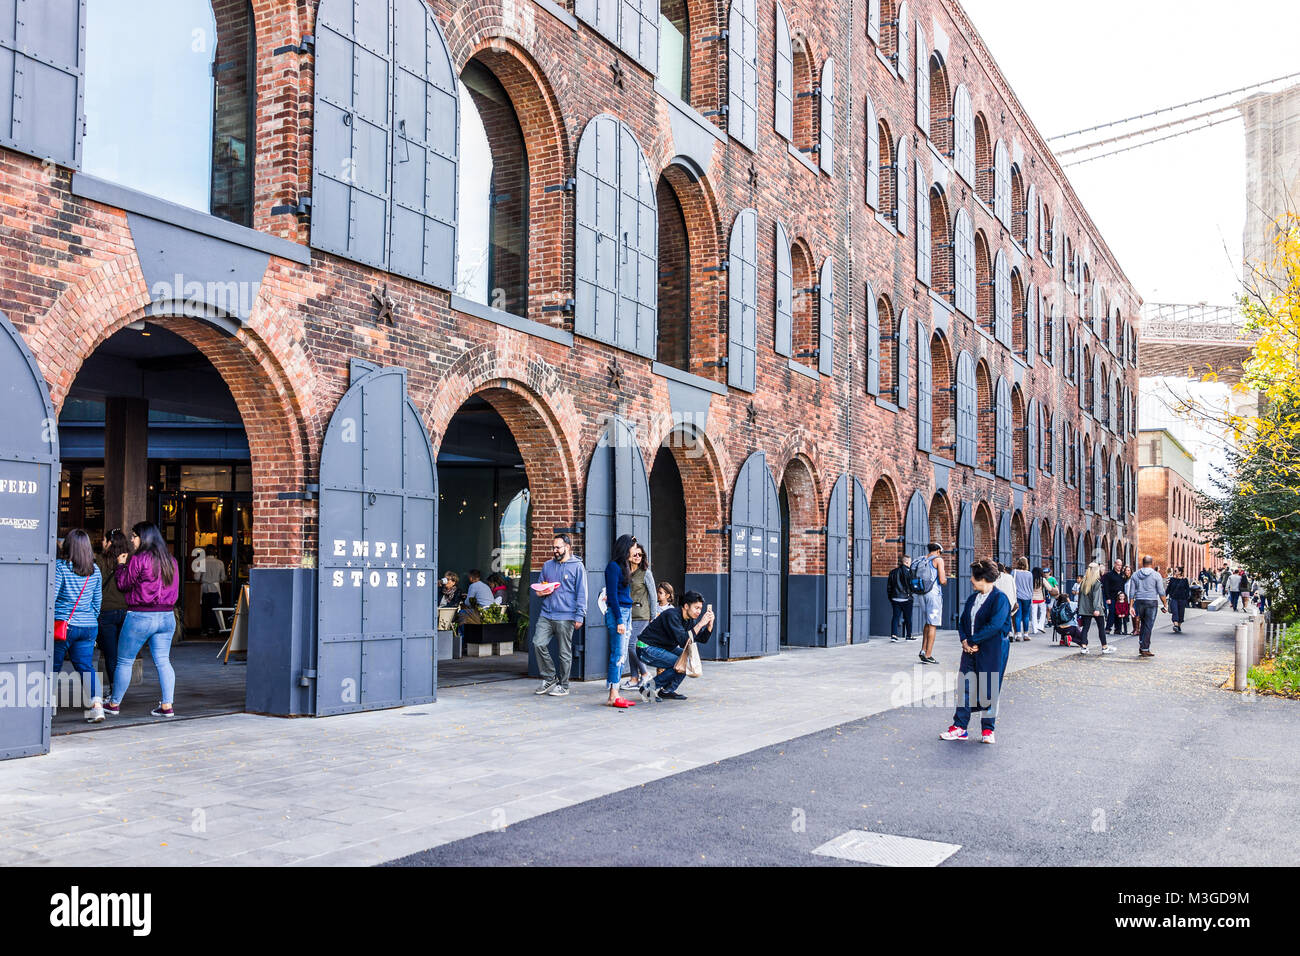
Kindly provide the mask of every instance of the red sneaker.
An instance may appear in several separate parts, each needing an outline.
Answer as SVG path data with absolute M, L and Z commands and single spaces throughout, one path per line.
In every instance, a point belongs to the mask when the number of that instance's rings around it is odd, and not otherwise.
M 636 706 L 635 702 L 622 698 L 618 698 L 613 702 L 613 706 L 619 708 L 628 708 Z

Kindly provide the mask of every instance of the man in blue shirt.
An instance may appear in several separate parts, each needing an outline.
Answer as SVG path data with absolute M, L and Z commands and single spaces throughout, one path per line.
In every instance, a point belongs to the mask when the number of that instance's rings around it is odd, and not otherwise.
M 569 694 L 568 685 L 572 661 L 572 639 L 574 629 L 583 627 L 588 599 L 588 590 L 585 566 L 572 552 L 570 537 L 566 534 L 557 534 L 553 539 L 553 559 L 544 563 L 539 584 L 549 586 L 538 590 L 544 597 L 538 620 L 535 627 L 532 642 L 542 680 L 535 694 L 561 697 Z M 549 651 L 552 638 L 558 641 L 559 668 L 557 672 Z

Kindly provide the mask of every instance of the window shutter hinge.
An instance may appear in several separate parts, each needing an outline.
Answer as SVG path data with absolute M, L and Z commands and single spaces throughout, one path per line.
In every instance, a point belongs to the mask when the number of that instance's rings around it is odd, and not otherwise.
M 720 115 L 725 116 L 729 115 L 729 104 L 724 104 L 715 110 L 706 111 L 700 115 L 707 117 Z
M 728 40 L 730 36 L 730 33 L 728 29 L 724 28 L 719 34 L 706 36 L 700 39 L 700 44 L 723 40 Z
M 544 187 L 544 193 L 559 192 L 574 192 L 576 189 L 576 178 L 570 177 L 560 183 Z
M 307 54 L 314 55 L 315 51 L 315 39 L 314 35 L 307 34 L 303 35 L 299 44 L 290 44 L 273 49 L 273 56 L 278 56 L 285 53 L 291 52 L 299 54 Z
M 722 260 L 719 264 L 712 266 L 705 267 L 700 271 L 707 272 L 724 272 L 729 270 L 729 260 Z
M 573 311 L 575 306 L 574 299 L 570 298 L 565 300 L 563 303 L 554 305 L 544 306 L 540 309 L 544 313 L 550 313 L 559 312 L 568 313 Z
M 292 214 L 300 216 L 309 216 L 311 210 L 312 202 L 311 195 L 300 196 L 296 204 L 281 205 L 272 207 L 271 212 L 272 215 Z
M 710 368 L 724 368 L 729 366 L 729 360 L 727 356 L 723 356 L 716 361 L 703 363 L 703 367 Z

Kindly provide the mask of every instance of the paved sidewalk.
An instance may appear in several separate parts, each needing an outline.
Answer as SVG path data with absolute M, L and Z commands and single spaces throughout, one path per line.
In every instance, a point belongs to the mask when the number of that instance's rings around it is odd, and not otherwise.
M 321 719 L 279 719 L 240 714 L 55 738 L 51 755 L 0 763 L 0 865 L 370 864 L 385 861 L 906 704 L 941 691 L 939 673 L 956 680 L 956 632 L 941 632 L 936 651 L 940 667 L 921 666 L 915 657 L 920 642 L 892 645 L 887 640 L 831 650 L 789 650 L 769 659 L 705 664 L 705 676 L 682 687 L 691 700 L 640 706 L 624 711 L 603 707 L 604 683 L 575 684 L 569 698 L 534 697 L 534 681 L 511 681 L 445 690 L 437 704 Z M 1013 644 L 1009 672 L 1069 655 L 1040 637 L 1027 644 Z M 1110 660 L 1134 656 L 1137 646 L 1130 636 Z M 178 688 L 177 708 L 184 709 L 185 687 Z M 1163 616 L 1155 647 L 1169 625 Z

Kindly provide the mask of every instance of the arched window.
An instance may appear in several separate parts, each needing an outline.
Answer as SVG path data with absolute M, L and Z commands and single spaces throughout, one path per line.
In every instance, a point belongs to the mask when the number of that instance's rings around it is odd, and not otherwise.
M 1023 177 L 1018 163 L 1010 166 L 1010 200 L 1011 204 L 1010 225 L 1013 238 L 1032 257 L 1034 252 L 1033 230 L 1035 225 L 1037 201 L 1032 186 L 1027 196 Z
M 954 94 L 953 105 L 953 135 L 954 139 L 952 154 L 955 169 L 968 183 L 974 185 L 976 181 L 976 158 L 975 121 L 970 94 L 964 85 L 958 87 Z
M 529 164 L 523 131 L 508 93 L 488 66 L 476 58 L 468 62 L 460 77 L 461 147 L 465 158 L 457 192 L 461 226 L 457 252 L 457 292 L 467 298 L 519 316 L 528 315 Z
M 1018 385 L 1011 388 L 1010 404 L 1011 458 L 1009 478 L 1027 485 L 1030 464 L 1028 432 L 1026 410 L 1022 391 Z
M 937 50 L 931 53 L 929 61 L 929 134 L 932 145 L 942 154 L 951 157 L 953 153 L 953 101 L 943 57 Z
M 991 210 L 994 206 L 995 192 L 995 172 L 991 140 L 987 120 L 982 112 L 977 112 L 974 117 L 975 181 L 977 194 Z
M 897 324 L 892 304 L 888 296 L 882 294 L 877 297 L 877 312 L 879 325 L 880 359 L 879 375 L 881 396 L 893 397 L 897 380 Z
M 807 242 L 800 237 L 792 242 L 791 255 L 793 290 L 793 346 L 795 360 L 807 365 L 815 365 L 813 354 L 818 345 L 818 336 L 816 306 L 816 268 L 814 259 Z
M 981 470 L 995 473 L 998 442 L 996 393 L 987 362 L 981 358 L 975 365 L 975 377 L 978 406 L 977 411 L 977 438 L 978 446 L 976 467 Z
M 86 7 L 83 172 L 244 226 L 252 226 L 256 54 L 252 4 L 246 0 L 180 0 L 150 4 L 148 14 L 138 16 L 130 3 L 95 0 Z M 386 111 L 375 119 L 387 129 Z M 40 21 L 39 13 L 26 13 L 28 20 Z
M 794 96 L 793 101 L 793 145 L 811 160 L 815 159 L 813 148 L 817 141 L 817 97 L 814 90 L 817 73 L 809 49 L 807 36 L 798 31 L 793 37 L 793 59 L 792 63 Z
M 977 315 L 976 282 L 976 253 L 975 236 L 972 222 L 968 213 L 963 209 L 957 212 L 954 225 L 954 306 L 969 317 L 973 318 Z
M 932 290 L 941 296 L 951 301 L 954 294 L 954 253 L 952 221 L 949 214 L 945 194 L 941 186 L 934 184 L 927 189 L 928 229 L 929 247 L 925 262 L 928 281 Z M 918 243 L 922 231 L 918 228 Z M 918 272 L 920 264 L 918 251 Z
M 950 460 L 954 459 L 957 446 L 955 393 L 953 388 L 954 374 L 949 348 L 943 335 L 937 332 L 930 337 L 929 352 L 931 383 L 931 450 L 936 455 Z
M 999 375 L 995 391 L 995 418 L 994 423 L 996 436 L 994 470 L 997 477 L 1010 480 L 1012 476 L 1012 429 L 1013 429 L 1011 392 L 1006 380 Z
M 882 119 L 878 119 L 877 150 L 875 155 L 878 163 L 879 183 L 879 199 L 878 210 L 887 217 L 892 218 L 896 216 L 897 191 L 896 172 L 897 168 L 894 141 L 887 123 Z
M 996 292 L 988 243 L 983 230 L 975 232 L 974 243 L 974 264 L 977 307 L 975 317 L 978 325 L 992 336 L 997 332 L 995 308 Z
M 1029 299 L 1024 288 L 1022 277 L 1019 268 L 1011 268 L 1010 276 L 1011 347 L 1017 355 L 1029 360 L 1029 344 L 1031 337 L 1029 326 L 1030 316 Z M 999 254 L 1005 262 L 1005 257 Z

